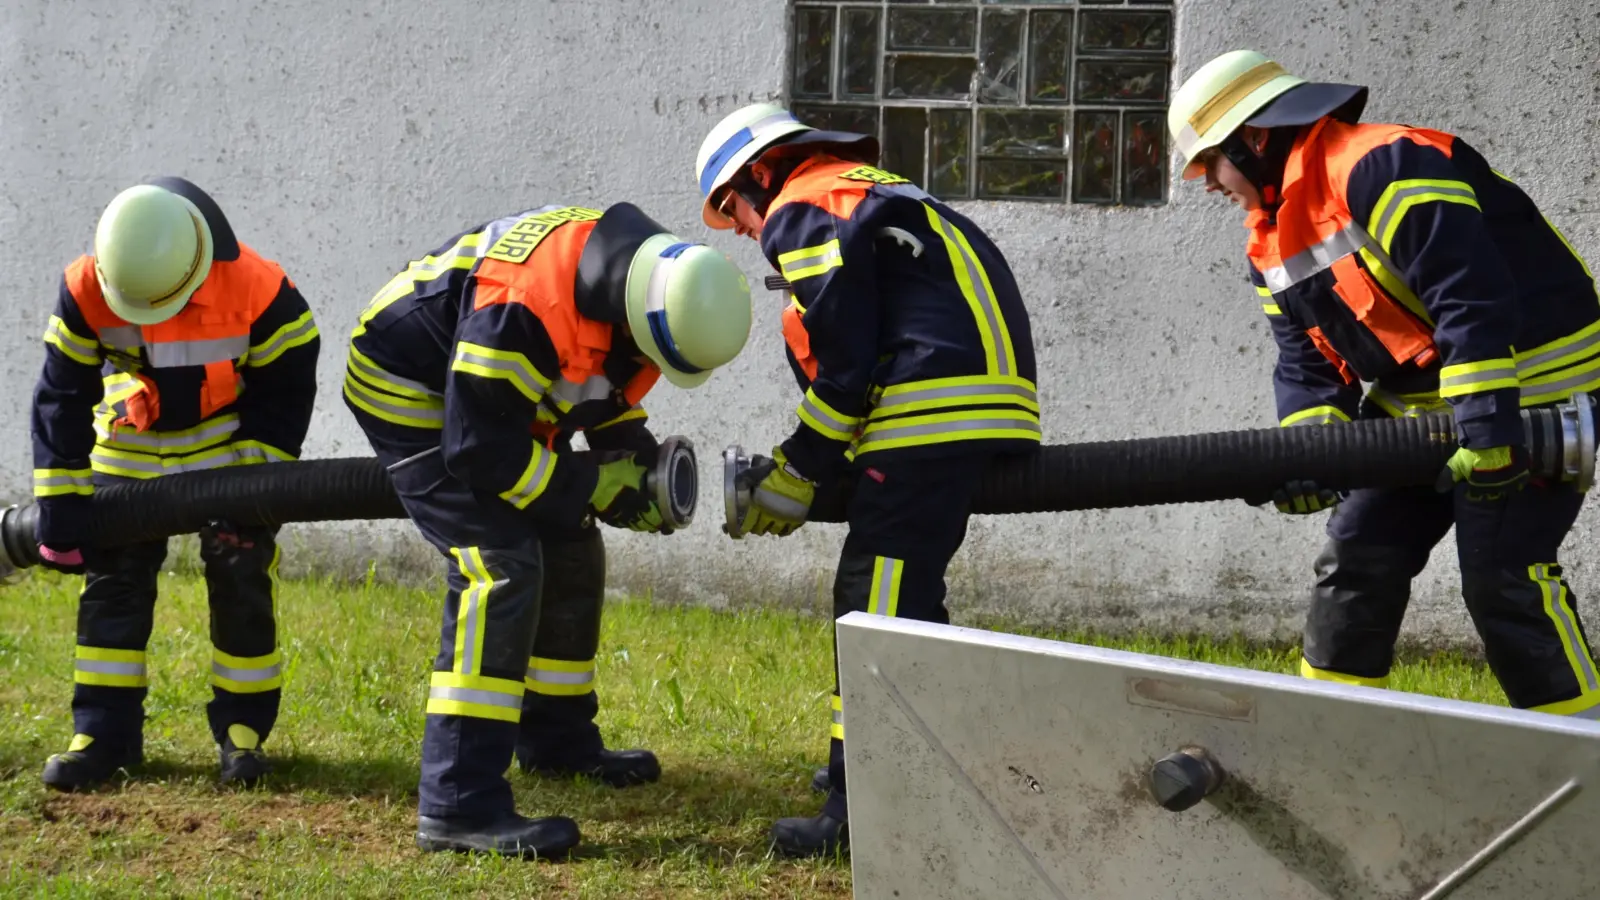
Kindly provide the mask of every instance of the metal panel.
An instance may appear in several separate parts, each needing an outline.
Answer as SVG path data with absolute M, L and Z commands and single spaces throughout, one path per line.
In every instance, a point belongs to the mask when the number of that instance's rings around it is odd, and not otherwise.
M 1096 900 L 1418 900 L 1586 896 L 1600 880 L 1600 785 L 1600 723 L 947 626 L 852 613 L 838 621 L 855 895 L 858 899 L 1089 898 Z M 1226 773 L 1220 788 L 1190 809 L 1171 813 L 1151 798 L 1149 773 L 1155 761 L 1192 745 L 1206 749 Z

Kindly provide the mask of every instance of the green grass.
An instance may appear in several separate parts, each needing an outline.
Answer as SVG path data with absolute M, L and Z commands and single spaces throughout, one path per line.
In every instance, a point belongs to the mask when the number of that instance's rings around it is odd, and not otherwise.
M 428 670 L 435 649 L 440 598 L 437 590 L 289 581 L 279 596 L 287 688 L 279 724 L 267 745 L 278 765 L 272 783 L 254 791 L 223 791 L 214 786 L 216 756 L 204 723 L 209 653 L 204 585 L 193 576 L 163 574 L 151 658 L 145 767 L 131 778 L 81 796 L 50 793 L 37 780 L 42 761 L 68 741 L 76 581 L 43 572 L 0 592 L 0 896 L 580 896 L 587 900 L 672 897 L 849 897 L 848 861 L 787 862 L 767 857 L 764 833 L 776 816 L 814 813 L 820 801 L 807 790 L 812 769 L 825 758 L 830 621 L 798 613 L 665 608 L 638 601 L 608 605 L 600 654 L 601 725 L 611 746 L 651 747 L 664 761 L 663 782 L 624 791 L 510 774 L 521 812 L 572 814 L 584 832 L 584 850 L 574 861 L 553 864 L 416 852 L 412 844 L 417 766 Z M 1298 658 L 1293 648 L 1253 649 L 1240 642 L 1109 641 L 1032 630 L 1028 633 L 1238 666 L 1291 673 Z M 1407 660 L 1396 672 L 1396 688 L 1501 704 L 1500 691 L 1480 663 L 1442 656 Z

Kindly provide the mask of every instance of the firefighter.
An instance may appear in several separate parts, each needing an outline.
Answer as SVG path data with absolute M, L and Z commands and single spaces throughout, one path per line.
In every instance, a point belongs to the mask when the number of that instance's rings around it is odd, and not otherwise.
M 1530 478 L 1520 409 L 1549 406 L 1600 386 L 1600 305 L 1592 275 L 1579 255 L 1524 191 L 1458 136 L 1425 127 L 1359 123 L 1369 92 L 1362 86 L 1307 82 L 1257 52 L 1240 50 L 1212 59 L 1184 83 L 1171 106 L 1168 125 L 1186 164 L 1184 179 L 1204 178 L 1207 192 L 1222 192 L 1246 214 L 1248 270 L 1279 347 L 1273 383 L 1282 426 L 1320 425 L 1445 410 L 1453 414 L 1458 446 L 1435 487 L 1333 493 L 1305 482 L 1278 491 L 1279 510 L 1303 514 L 1332 506 L 1306 622 L 1301 673 L 1310 679 L 1384 687 L 1413 580 L 1453 524 L 1464 601 L 1486 648 L 1487 659 L 1513 707 L 1600 719 L 1600 680 L 1557 550 L 1584 502 L 1582 494 L 1558 480 Z
M 701 145 L 696 166 L 706 225 L 755 239 L 790 293 L 781 321 L 789 364 L 804 394 L 794 432 L 749 471 L 754 500 L 742 529 L 751 534 L 788 535 L 802 525 L 820 482 L 855 482 L 833 588 L 835 619 L 854 610 L 948 624 L 944 575 L 965 537 L 971 504 L 982 474 L 996 455 L 1038 450 L 1041 438 L 1031 323 L 1004 255 L 976 225 L 899 175 L 877 168 L 879 144 L 870 136 L 813 129 L 774 104 L 755 104 L 732 113 L 715 126 Z M 795 857 L 830 853 L 848 846 L 843 714 L 835 661 L 828 773 L 817 781 L 829 794 L 816 817 L 780 819 L 771 830 L 775 850 Z
M 641 400 L 662 375 L 677 388 L 696 388 L 743 349 L 751 323 L 749 288 L 743 274 L 722 253 L 679 239 L 631 204 L 619 203 L 603 211 L 555 204 L 508 215 L 455 236 L 393 277 L 373 298 L 352 335 L 343 394 L 419 532 L 445 556 L 448 579 L 440 646 L 431 679 L 422 756 L 417 842 L 420 848 L 555 856 L 579 843 L 578 825 L 564 816 L 527 819 L 516 813 L 505 771 L 514 754 L 522 769 L 557 776 L 581 775 L 619 786 L 657 780 L 660 766 L 651 752 L 606 750 L 596 724 L 594 679 L 606 561 L 597 521 L 643 533 L 663 530 L 662 514 L 640 488 L 657 450 Z M 571 436 L 582 431 L 589 451 L 571 452 Z
M 79 597 L 72 708 L 74 733 L 67 751 L 50 756 L 42 774 L 45 785 L 65 791 L 88 787 L 143 761 L 143 709 L 148 687 L 147 648 L 167 539 L 106 548 L 93 546 L 89 506 L 97 485 L 228 466 L 294 460 L 301 451 L 314 405 L 320 337 L 309 306 L 281 267 L 240 242 L 215 201 L 187 179 L 166 176 L 122 190 L 104 209 L 94 234 L 93 251 L 67 265 L 45 334 L 45 357 L 33 396 L 31 419 L 40 564 L 85 578 Z M 212 520 L 198 533 L 210 606 L 212 698 L 207 713 L 224 783 L 256 784 L 271 768 L 261 748 L 276 722 L 281 696 L 280 652 L 275 617 L 279 552 L 275 529 Z

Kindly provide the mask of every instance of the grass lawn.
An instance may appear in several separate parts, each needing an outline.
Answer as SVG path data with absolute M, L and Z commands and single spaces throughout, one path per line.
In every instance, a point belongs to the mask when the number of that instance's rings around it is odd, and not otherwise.
M 608 605 L 600 656 L 601 725 L 611 746 L 653 748 L 664 762 L 662 783 L 624 790 L 511 775 L 523 814 L 559 812 L 576 817 L 585 836 L 581 857 L 557 864 L 417 852 L 412 842 L 417 764 L 428 670 L 436 645 L 440 597 L 435 590 L 299 581 L 284 584 L 279 601 L 287 685 L 279 725 L 266 745 L 278 765 L 274 780 L 254 791 L 220 791 L 214 784 L 217 759 L 204 722 L 209 654 L 203 583 L 193 575 L 164 575 L 151 652 L 145 768 L 133 778 L 81 796 L 44 790 L 37 777 L 47 754 L 64 749 L 71 732 L 69 708 L 77 581 L 39 570 L 0 594 L 0 896 L 580 896 L 585 899 L 675 897 L 849 897 L 848 862 L 788 862 L 766 858 L 765 834 L 775 816 L 814 813 L 820 801 L 807 790 L 811 772 L 825 757 L 830 621 L 784 612 L 720 613 L 628 602 Z M 1498 688 L 1481 665 L 1443 656 L 1405 662 L 1395 677 L 1399 689 L 1503 704 Z M 1029 632 L 1231 665 L 1291 672 L 1296 652 L 1197 642 L 1113 641 Z

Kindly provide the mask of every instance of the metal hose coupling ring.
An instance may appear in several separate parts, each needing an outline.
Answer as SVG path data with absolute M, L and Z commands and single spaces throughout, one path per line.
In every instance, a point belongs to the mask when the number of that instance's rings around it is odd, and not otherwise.
M 663 518 L 662 531 L 666 533 L 686 528 L 693 520 L 699 498 L 697 460 L 692 442 L 685 436 L 673 435 L 660 442 L 655 466 L 645 473 L 642 486 L 645 494 L 651 497 Z
M 732 444 L 723 451 L 723 492 L 725 511 L 725 520 L 721 530 L 733 539 L 743 539 L 742 524 L 752 502 L 753 488 L 741 486 L 742 476 L 752 466 L 752 459 L 740 444 Z

